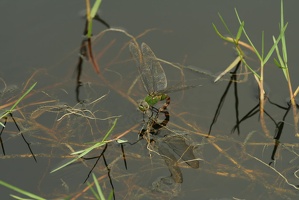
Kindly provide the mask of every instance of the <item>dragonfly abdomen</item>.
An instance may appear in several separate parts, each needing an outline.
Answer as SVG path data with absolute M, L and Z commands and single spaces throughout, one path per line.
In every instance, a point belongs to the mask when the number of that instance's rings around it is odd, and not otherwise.
M 170 116 L 168 111 L 164 110 L 159 112 L 164 113 L 165 117 L 165 118 L 161 123 L 157 123 L 155 120 L 152 126 L 152 128 L 156 131 L 157 131 L 163 127 L 166 126 L 170 119 Z
M 167 108 L 170 103 L 170 97 L 167 95 L 166 99 L 165 97 L 165 102 L 161 108 L 160 107 L 159 112 L 161 112 L 167 109 Z

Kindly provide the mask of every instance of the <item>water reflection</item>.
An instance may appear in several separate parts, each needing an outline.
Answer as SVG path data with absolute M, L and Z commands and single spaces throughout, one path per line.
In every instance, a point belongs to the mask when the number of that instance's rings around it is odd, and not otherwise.
M 185 132 L 171 130 L 165 127 L 169 120 L 169 114 L 166 110 L 165 118 L 163 122 L 157 124 L 157 115 L 149 115 L 151 116 L 146 123 L 146 128 L 142 129 L 140 134 L 147 142 L 147 148 L 150 152 L 154 152 L 162 157 L 170 173 L 170 176 L 159 178 L 153 183 L 153 188 L 157 191 L 163 191 L 163 193 L 174 193 L 170 191 L 179 188 L 178 183 L 183 183 L 183 176 L 180 168 L 178 163 L 186 163 L 191 167 L 195 169 L 199 168 L 199 159 L 195 157 L 193 150 L 194 150 L 194 146 L 191 144 L 190 139 L 187 133 Z M 165 119 L 167 119 L 167 123 L 165 123 Z M 178 157 L 176 159 L 175 153 Z
M 177 188 L 177 183 L 183 183 L 183 176 L 178 163 L 186 163 L 191 167 L 195 169 L 199 168 L 199 159 L 195 157 L 193 150 L 194 150 L 194 145 L 188 144 L 188 135 L 185 133 L 180 133 L 177 131 L 171 131 L 164 128 L 159 130 L 157 134 L 152 136 L 152 141 L 149 147 L 150 151 L 158 152 L 158 153 L 164 160 L 171 174 L 169 178 L 173 179 L 174 183 L 165 177 L 165 179 L 158 178 L 161 181 L 155 181 L 162 187 L 158 189 L 156 184 L 156 190 L 170 189 L 171 185 L 175 188 Z M 165 180 L 168 180 L 166 189 L 163 184 Z M 179 157 L 177 159 L 174 154 L 175 154 Z M 190 139 L 189 142 L 190 143 Z
M 176 182 L 173 177 L 159 177 L 161 178 L 157 178 L 152 184 L 152 187 L 153 191 L 161 193 L 169 197 L 170 198 L 178 196 L 181 191 L 181 184 Z
M 219 120 L 220 128 L 215 128 L 209 138 L 203 138 L 208 134 L 200 129 L 206 125 L 202 119 L 210 120 L 210 115 L 205 115 L 198 111 L 198 107 L 211 106 L 211 101 L 201 102 L 204 97 L 200 90 L 194 89 L 194 94 L 183 99 L 181 105 L 177 98 L 173 98 L 174 104 L 169 108 L 173 121 L 169 121 L 169 115 L 157 106 L 156 110 L 149 110 L 154 113 L 144 120 L 146 125 L 144 137 L 148 149 L 143 145 L 130 145 L 123 143 L 116 147 L 110 144 L 106 146 L 107 150 L 101 157 L 102 148 L 89 157 L 96 159 L 84 172 L 84 177 L 73 183 L 75 188 L 80 188 L 75 192 L 82 194 L 86 190 L 77 186 L 85 180 L 88 171 L 93 169 L 106 187 L 107 192 L 111 190 L 109 181 L 113 182 L 116 197 L 130 199 L 134 197 L 141 199 L 171 198 L 183 194 L 192 199 L 200 193 L 207 199 L 212 197 L 215 192 L 231 191 L 224 196 L 233 196 L 233 192 L 238 191 L 246 193 L 250 192 L 254 195 L 257 190 L 264 194 L 273 190 L 281 196 L 293 196 L 297 191 L 282 188 L 280 184 L 272 184 L 278 182 L 274 168 L 261 168 L 258 158 L 273 141 L 256 131 L 254 136 L 242 134 L 240 128 L 243 123 L 259 111 L 255 105 L 253 111 L 249 108 L 249 114 L 239 115 L 237 84 L 240 82 L 234 78 L 239 75 L 233 72 L 234 77 L 228 84 L 235 87 L 235 114 L 237 118 L 232 127 L 239 132 L 238 136 L 228 134 L 221 129 L 227 125 L 223 122 L 231 121 L 231 111 L 225 119 Z M 18 119 L 36 130 L 37 134 L 31 136 L 38 141 L 39 146 L 44 148 L 38 156 L 49 159 L 47 165 L 55 158 L 63 158 L 70 155 L 71 151 L 88 147 L 91 141 L 97 141 L 103 137 L 112 122 L 111 118 L 122 116 L 110 139 L 113 140 L 118 137 L 127 136 L 129 141 L 135 139 L 139 131 L 141 116 L 136 110 L 136 101 L 142 94 L 138 87 L 133 87 L 133 92 L 129 92 L 137 71 L 131 61 L 127 48 L 130 39 L 124 39 L 119 46 L 111 47 L 111 52 L 116 52 L 120 49 L 124 49 L 121 60 L 105 61 L 101 68 L 103 73 L 100 79 L 85 68 L 78 74 L 76 86 L 72 84 L 67 83 L 62 80 L 62 84 L 55 83 L 40 90 L 38 101 L 33 110 L 20 109 L 29 117 L 24 119 Z M 68 87 L 68 93 L 78 86 L 77 97 L 78 104 L 67 103 L 59 103 L 61 96 L 49 95 L 50 88 L 60 90 L 61 86 Z M 274 137 L 276 143 L 271 158 L 275 159 L 276 154 L 285 125 L 286 118 L 289 108 L 284 106 L 283 112 L 286 112 L 275 125 L 276 130 Z M 195 152 L 197 143 L 201 138 L 205 139 L 205 162 L 200 165 L 198 156 Z M 298 158 L 296 143 L 287 143 L 283 148 L 288 149 L 288 153 L 292 155 L 292 160 Z M 220 114 L 228 88 L 224 92 L 218 105 L 214 120 L 213 129 Z M 158 159 L 154 160 L 142 154 L 143 150 L 158 155 Z M 39 105 L 48 99 L 56 101 L 52 104 Z M 149 162 L 155 162 L 162 160 L 162 166 L 150 165 Z M 54 192 L 57 187 L 49 185 L 46 180 L 42 180 L 45 184 L 45 188 L 53 187 Z M 208 91 L 205 95 L 209 98 L 214 98 L 214 93 Z M 292 168 L 286 168 L 287 173 L 297 170 L 293 164 Z M 210 72 L 201 71 L 204 76 L 212 77 Z M 164 120 L 158 120 L 156 114 L 164 115 Z M 195 99 L 197 104 L 188 104 L 189 99 Z M 87 91 L 88 98 L 83 98 L 83 93 L 89 89 L 94 91 Z M 171 74 L 170 78 L 176 81 L 178 76 Z M 99 93 L 107 93 L 102 101 Z M 100 158 L 104 158 L 104 164 L 97 163 Z M 238 189 L 231 190 L 233 184 L 237 185 Z M 169 170 L 160 177 L 163 169 Z M 89 81 L 92 87 L 84 87 Z M 268 193 L 267 197 L 274 197 L 272 193 Z M 40 78 L 45 80 L 46 73 Z M 74 171 L 73 176 L 79 174 Z M 70 94 L 69 101 L 73 100 Z M 191 134 L 195 140 L 190 139 Z M 87 52 L 81 52 L 82 56 Z M 186 176 L 189 172 L 192 176 Z M 294 182 L 299 181 L 295 177 Z M 86 73 L 85 77 L 80 75 Z M 158 177 L 156 171 L 160 172 Z M 223 92 L 217 89 L 218 93 Z M 49 170 L 43 173 L 48 174 Z M 140 89 L 144 85 L 140 84 Z M 198 98 L 197 93 L 201 93 Z M 254 125 L 254 130 L 258 126 Z M 289 155 L 284 155 L 287 159 Z M 183 171 L 183 167 L 188 169 Z M 109 94 L 105 91 L 110 90 Z M 253 157 L 252 152 L 256 153 Z

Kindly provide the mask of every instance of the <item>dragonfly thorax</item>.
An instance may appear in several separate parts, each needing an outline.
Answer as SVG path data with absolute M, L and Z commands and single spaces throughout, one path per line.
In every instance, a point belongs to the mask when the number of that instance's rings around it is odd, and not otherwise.
M 169 96 L 166 94 L 149 94 L 151 95 L 147 95 L 144 100 L 144 101 L 148 103 L 148 105 L 153 106 L 159 102 L 160 101 L 166 100 L 165 99 Z

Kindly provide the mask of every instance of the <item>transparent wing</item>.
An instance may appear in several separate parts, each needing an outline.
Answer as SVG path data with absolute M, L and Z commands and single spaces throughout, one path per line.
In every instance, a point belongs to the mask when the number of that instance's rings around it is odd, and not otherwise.
M 152 84 L 154 93 L 155 92 L 158 92 L 165 89 L 167 86 L 167 79 L 164 71 L 161 65 L 157 59 L 154 53 L 147 44 L 143 43 L 142 44 L 141 46 L 144 64 L 144 68 L 147 68 L 148 72 L 149 70 L 151 74 L 149 77 L 148 82 Z
M 170 172 L 172 177 L 176 183 L 181 183 L 183 182 L 183 178 L 182 173 L 180 169 L 177 164 L 177 160 L 175 156 L 167 149 L 169 148 L 165 146 L 165 144 L 158 142 L 157 143 L 158 151 L 164 160 Z
M 198 159 L 197 161 L 193 152 L 193 148 L 195 148 L 191 145 L 188 145 L 184 134 L 179 134 L 173 133 L 164 129 L 162 134 L 165 134 L 165 132 L 169 132 L 171 134 L 168 134 L 161 139 L 161 142 L 163 142 L 168 145 L 170 149 L 171 149 L 192 168 L 199 168 L 199 163 Z
M 166 89 L 159 92 L 162 93 L 167 94 L 169 93 L 176 92 L 189 89 L 201 86 L 203 85 L 181 85 L 179 86 L 175 86 L 169 87 Z
M 150 68 L 144 65 L 144 59 L 139 48 L 135 43 L 131 42 L 129 45 L 129 49 L 135 61 L 138 68 L 139 73 L 141 77 L 144 87 L 148 94 L 154 91 L 153 88 L 153 80 Z
M 152 186 L 153 191 L 158 192 L 161 194 L 168 194 L 170 198 L 167 199 L 172 199 L 172 197 L 176 197 L 180 194 L 181 190 L 181 184 L 175 182 L 172 176 L 168 176 L 166 177 L 160 177 L 155 180 L 152 184 L 153 188 Z

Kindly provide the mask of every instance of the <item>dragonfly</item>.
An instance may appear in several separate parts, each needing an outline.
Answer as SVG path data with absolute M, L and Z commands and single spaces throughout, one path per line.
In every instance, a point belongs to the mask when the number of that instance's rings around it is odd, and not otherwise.
M 166 109 L 164 112 L 165 118 L 162 122 L 158 123 L 155 119 L 150 118 L 145 127 L 140 131 L 139 136 L 147 141 L 148 145 L 147 146 L 148 149 L 157 153 L 163 158 L 171 174 L 171 178 L 173 179 L 174 183 L 183 183 L 183 178 L 182 173 L 178 165 L 179 160 L 184 160 L 185 163 L 194 169 L 199 168 L 199 159 L 196 158 L 193 152 L 194 146 L 188 144 L 188 134 L 184 132 L 176 130 L 176 131 L 171 130 L 165 127 L 165 123 L 169 121 L 169 113 Z M 175 153 L 179 158 L 179 159 L 176 158 Z
M 188 145 L 188 141 L 187 136 L 184 132 L 174 131 L 164 128 L 158 130 L 157 134 L 152 136 L 151 139 L 150 148 L 159 153 L 164 160 L 168 168 L 175 183 L 183 183 L 183 176 L 178 164 L 179 161 L 182 160 L 188 165 L 192 168 L 196 169 L 199 168 L 199 160 L 195 156 L 193 151 L 195 146 L 191 145 Z M 176 158 L 175 153 L 179 158 Z
M 165 101 L 164 105 L 157 111 L 160 112 L 166 110 L 170 102 L 170 96 L 166 93 L 178 91 L 189 88 L 196 87 L 196 86 L 183 86 L 167 88 L 167 80 L 165 72 L 157 58 L 154 53 L 151 49 L 146 43 L 141 43 L 141 50 L 137 43 L 131 42 L 129 45 L 129 49 L 135 61 L 137 66 L 145 89 L 148 95 L 142 100 L 138 102 L 138 109 L 144 113 L 150 110 L 154 110 L 154 105 L 161 101 Z

